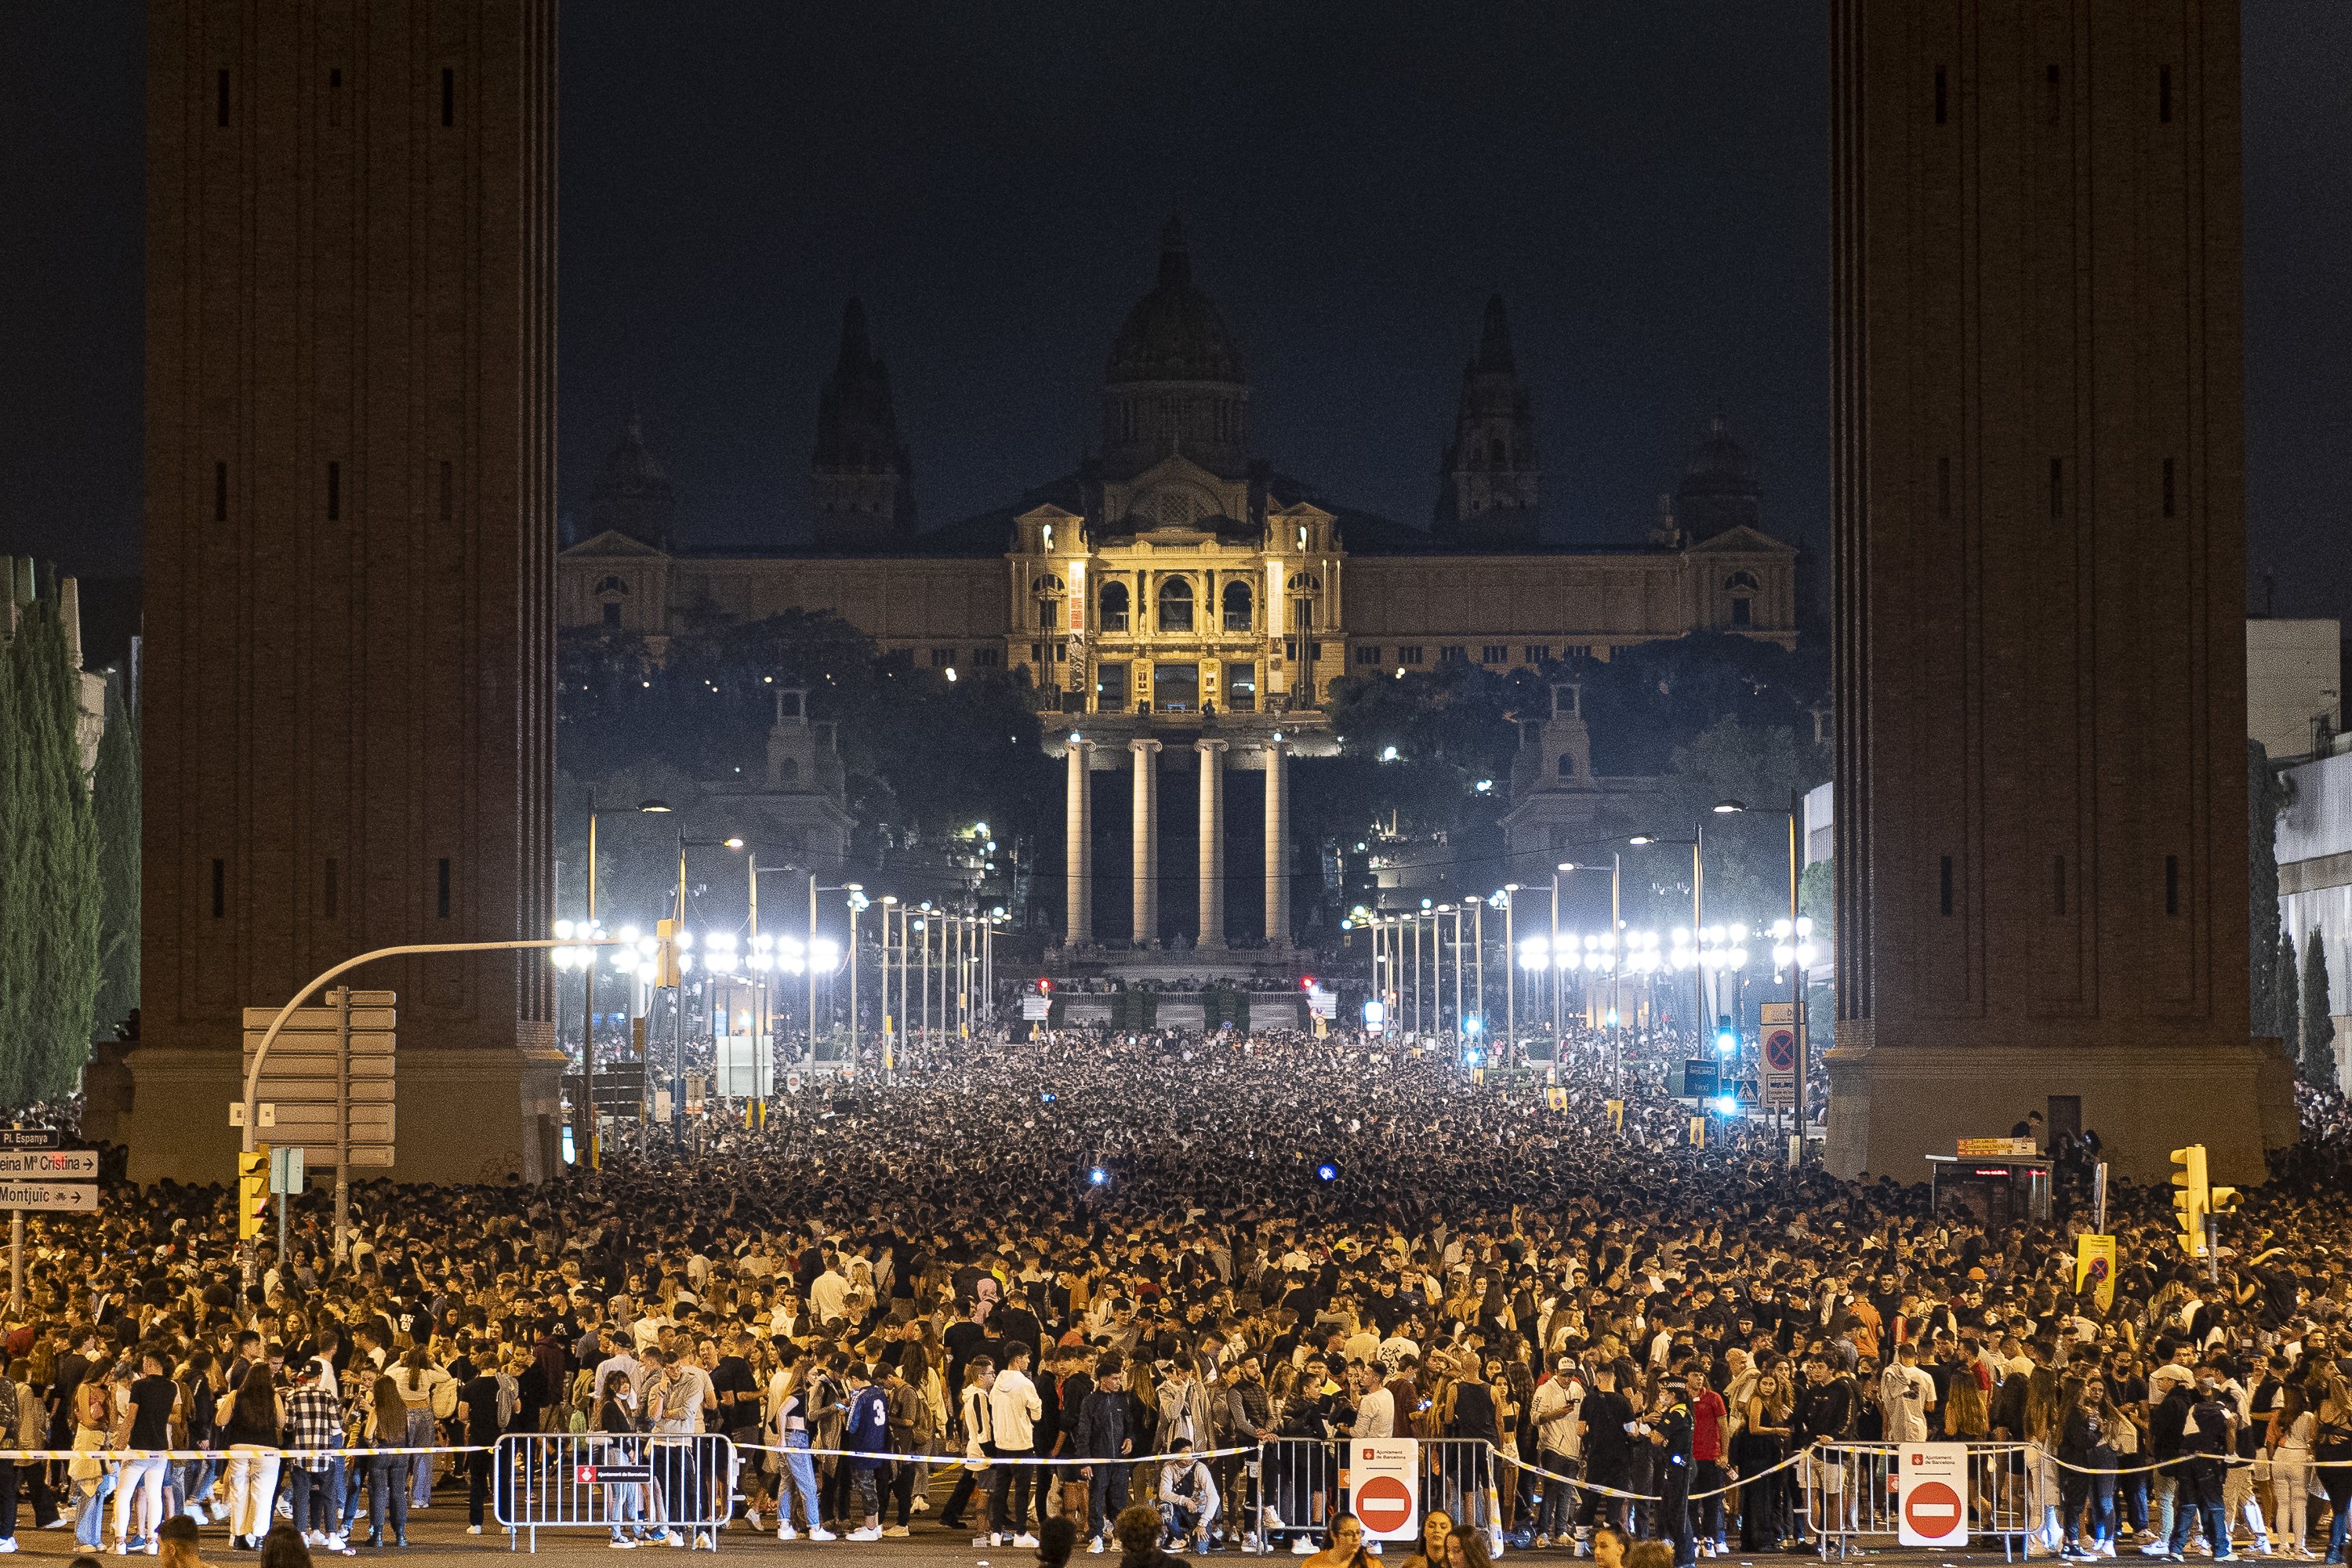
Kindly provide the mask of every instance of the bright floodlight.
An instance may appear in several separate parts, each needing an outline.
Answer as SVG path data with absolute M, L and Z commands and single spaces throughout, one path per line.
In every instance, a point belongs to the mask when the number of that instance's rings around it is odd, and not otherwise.
M 820 937 L 812 946 L 810 952 L 811 961 L 820 972 L 830 972 L 838 966 L 841 957 L 840 944 L 832 939 Z
M 1319 1180 L 1326 1183 L 1335 1181 L 1339 1173 L 1335 1164 L 1326 1162 L 1318 1165 L 1315 1173 Z
M 1091 1169 L 1089 1173 L 1089 1180 L 1092 1184 L 1099 1186 L 1105 1184 L 1108 1179 L 1108 1173 L 1101 1167 L 1097 1166 Z
M 568 919 L 555 921 L 552 930 L 552 936 L 561 941 L 569 941 L 574 933 L 574 922 Z

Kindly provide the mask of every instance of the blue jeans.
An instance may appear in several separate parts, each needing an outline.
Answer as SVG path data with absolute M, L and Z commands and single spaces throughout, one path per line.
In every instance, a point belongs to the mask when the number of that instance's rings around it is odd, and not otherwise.
M 102 1544 L 106 1503 L 115 1491 L 119 1479 L 119 1472 L 113 1465 L 107 1465 L 102 1469 L 100 1475 L 90 1482 L 91 1492 L 84 1501 L 76 1527 L 76 1538 L 79 1544 L 95 1550 Z
M 306 1533 L 314 1529 L 341 1534 L 343 1526 L 341 1460 L 330 1460 L 327 1468 L 316 1471 L 289 1467 L 289 1486 L 293 1524 L 296 1531 Z M 317 1510 L 314 1518 L 313 1510 L 314 1499 Z
M 780 1486 L 778 1506 L 779 1524 L 792 1524 L 792 1502 L 794 1496 L 798 1498 L 809 1530 L 817 1528 L 820 1519 L 816 1483 L 813 1462 L 806 1450 L 811 1447 L 810 1439 L 805 1433 L 787 1434 L 784 1468 L 789 1489 Z

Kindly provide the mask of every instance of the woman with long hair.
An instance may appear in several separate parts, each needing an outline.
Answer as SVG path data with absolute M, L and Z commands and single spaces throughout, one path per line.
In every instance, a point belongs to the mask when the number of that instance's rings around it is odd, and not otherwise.
M 227 1445 L 232 1542 L 242 1546 L 257 1546 L 270 1521 L 280 1462 L 277 1450 L 284 1423 L 284 1409 L 268 1360 L 252 1362 L 235 1394 L 222 1436 Z
M 2111 1435 L 2123 1418 L 2109 1398 L 2104 1378 L 2095 1376 L 2067 1382 L 2056 1457 L 2060 1462 L 2061 1519 L 2067 1552 L 2080 1556 L 2083 1517 L 2087 1504 L 2091 1556 L 2112 1556 L 2116 1531 L 2115 1500 L 2116 1457 Z
M 1793 1394 L 1780 1371 L 1776 1367 L 1761 1371 L 1747 1401 L 1741 1429 L 1732 1443 L 1734 1465 L 1742 1480 L 1738 1496 L 1742 1551 L 1756 1552 L 1780 1548 L 1789 1538 L 1786 1510 L 1788 1471 L 1773 1469 L 1787 1458 L 1792 1427 Z
M 379 1374 L 373 1382 L 364 1433 L 364 1446 L 379 1451 L 368 1456 L 370 1531 L 368 1545 L 382 1547 L 387 1510 L 396 1544 L 404 1548 L 408 1500 L 404 1456 L 395 1451 L 405 1444 L 408 1427 L 408 1410 L 398 1382 L 389 1374 Z
M 2280 1526 L 2276 1532 L 2284 1557 L 2294 1561 L 2308 1561 L 2308 1512 L 2316 1419 L 2308 1385 L 2299 1379 L 2284 1384 L 2281 1404 L 2271 1414 L 2263 1443 L 2270 1464 L 2273 1495 L 2270 1501 L 2270 1517 Z
M 2347 1530 L 2352 1528 L 2352 1390 L 2333 1360 L 2307 1347 L 2306 1356 L 2315 1362 L 2315 1379 L 2317 1394 L 2313 1452 L 2334 1516 L 2324 1562 L 2344 1563 Z

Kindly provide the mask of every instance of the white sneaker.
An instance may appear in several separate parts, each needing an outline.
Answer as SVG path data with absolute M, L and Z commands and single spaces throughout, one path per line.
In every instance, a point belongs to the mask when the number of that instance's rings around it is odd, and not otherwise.
M 971 1544 L 976 1548 L 981 1547 L 992 1547 L 999 1544 L 993 1535 L 981 1534 L 974 1537 Z
M 746 1510 L 745 1517 L 751 1530 L 755 1533 L 761 1531 L 762 1527 L 761 1510 L 755 1508 Z
M 1303 1556 L 1311 1555 L 1316 1552 L 1313 1543 L 1307 1536 L 1299 1535 L 1293 1538 L 1290 1548 L 1292 1554 Z
M 311 1547 L 319 1547 L 324 1545 L 324 1536 L 322 1531 L 312 1530 L 304 1532 L 302 1538 L 305 1544 Z
M 691 1549 L 706 1550 L 715 1553 L 717 1550 L 715 1533 L 707 1530 L 694 1533 Z
M 799 1539 L 799 1532 L 788 1521 L 779 1525 L 775 1532 L 775 1537 L 779 1542 L 787 1542 Z
M 478 1536 L 483 1534 L 483 1527 L 479 1525 L 467 1525 L 466 1533 Z
M 835 1533 L 825 1531 L 820 1526 L 813 1526 L 808 1532 L 808 1540 L 816 1542 L 827 1542 L 835 1541 L 837 1537 Z
M 1014 1547 L 1024 1549 L 1034 1549 L 1038 1544 L 1036 1537 L 1024 1531 L 1013 1537 L 1011 1543 Z
M 635 1541 L 625 1535 L 614 1535 L 608 1542 L 609 1548 L 614 1550 L 635 1550 L 637 1544 Z
M 12 1536 L 0 1537 L 0 1554 L 5 1554 L 16 1552 L 19 1549 L 16 1537 Z
M 673 1548 L 684 1548 L 687 1543 L 681 1534 L 675 1528 L 663 1531 L 660 1538 L 667 1546 Z
M 345 1536 L 339 1532 L 330 1532 L 325 1535 L 322 1544 L 327 1551 L 344 1555 L 353 1554 Z
M 1087 1550 L 1090 1554 L 1101 1554 L 1105 1550 L 1104 1541 L 1099 1535 L 1090 1538 Z
M 878 1525 L 859 1528 L 849 1532 L 845 1539 L 851 1542 L 865 1542 L 882 1540 L 882 1531 Z
M 929 1511 L 929 1506 L 927 1497 L 919 1495 L 912 1501 L 911 1511 L 918 1514 Z

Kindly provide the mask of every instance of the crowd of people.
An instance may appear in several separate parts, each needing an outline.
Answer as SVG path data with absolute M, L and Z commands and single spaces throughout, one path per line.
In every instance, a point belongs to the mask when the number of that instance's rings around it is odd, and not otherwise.
M 2036 1510 L 2027 1528 L 2076 1557 L 2271 1552 L 2341 1562 L 2352 1501 L 2352 1215 L 2330 1167 L 2253 1193 L 2213 1271 L 2177 1252 L 2165 1191 L 2116 1190 L 2113 1300 L 2076 1292 L 2069 1219 L 1992 1227 L 1931 1211 L 1925 1188 L 1788 1170 L 1784 1141 L 1735 1119 L 1694 1148 L 1684 1106 L 1636 1079 L 1617 1125 L 1607 1056 L 1569 1053 L 1559 1110 L 1538 1080 L 1473 1082 L 1454 1056 L 1349 1036 L 1066 1033 L 967 1046 L 879 1086 L 779 1096 L 755 1129 L 715 1123 L 695 1156 L 621 1151 L 545 1188 L 357 1189 L 348 1256 L 337 1259 L 323 1194 L 298 1204 L 284 1256 L 266 1241 L 247 1286 L 223 1186 L 113 1189 L 98 1214 L 34 1218 L 25 1300 L 7 1320 L 0 1424 L 27 1458 L 0 1466 L 0 1552 L 13 1550 L 20 1504 L 92 1547 L 152 1551 L 175 1519 L 226 1526 L 234 1547 L 258 1551 L 278 1520 L 314 1551 L 398 1550 L 418 1509 L 465 1507 L 469 1529 L 495 1531 L 529 1479 L 493 1450 L 504 1434 L 561 1434 L 654 1478 L 605 1488 L 612 1545 L 715 1546 L 719 1528 L 867 1542 L 946 1529 L 1045 1552 L 1287 1551 L 1346 1568 L 1360 1538 L 1337 1445 L 1346 1436 L 1429 1438 L 1423 1535 L 1394 1545 L 1412 1568 L 1481 1568 L 1507 1549 L 1585 1553 L 1613 1568 L 1629 1540 L 1668 1542 L 1673 1561 L 1811 1546 L 1848 1526 L 1869 1482 L 1820 1445 L 1948 1437 L 2013 1444 L 1989 1509 Z

